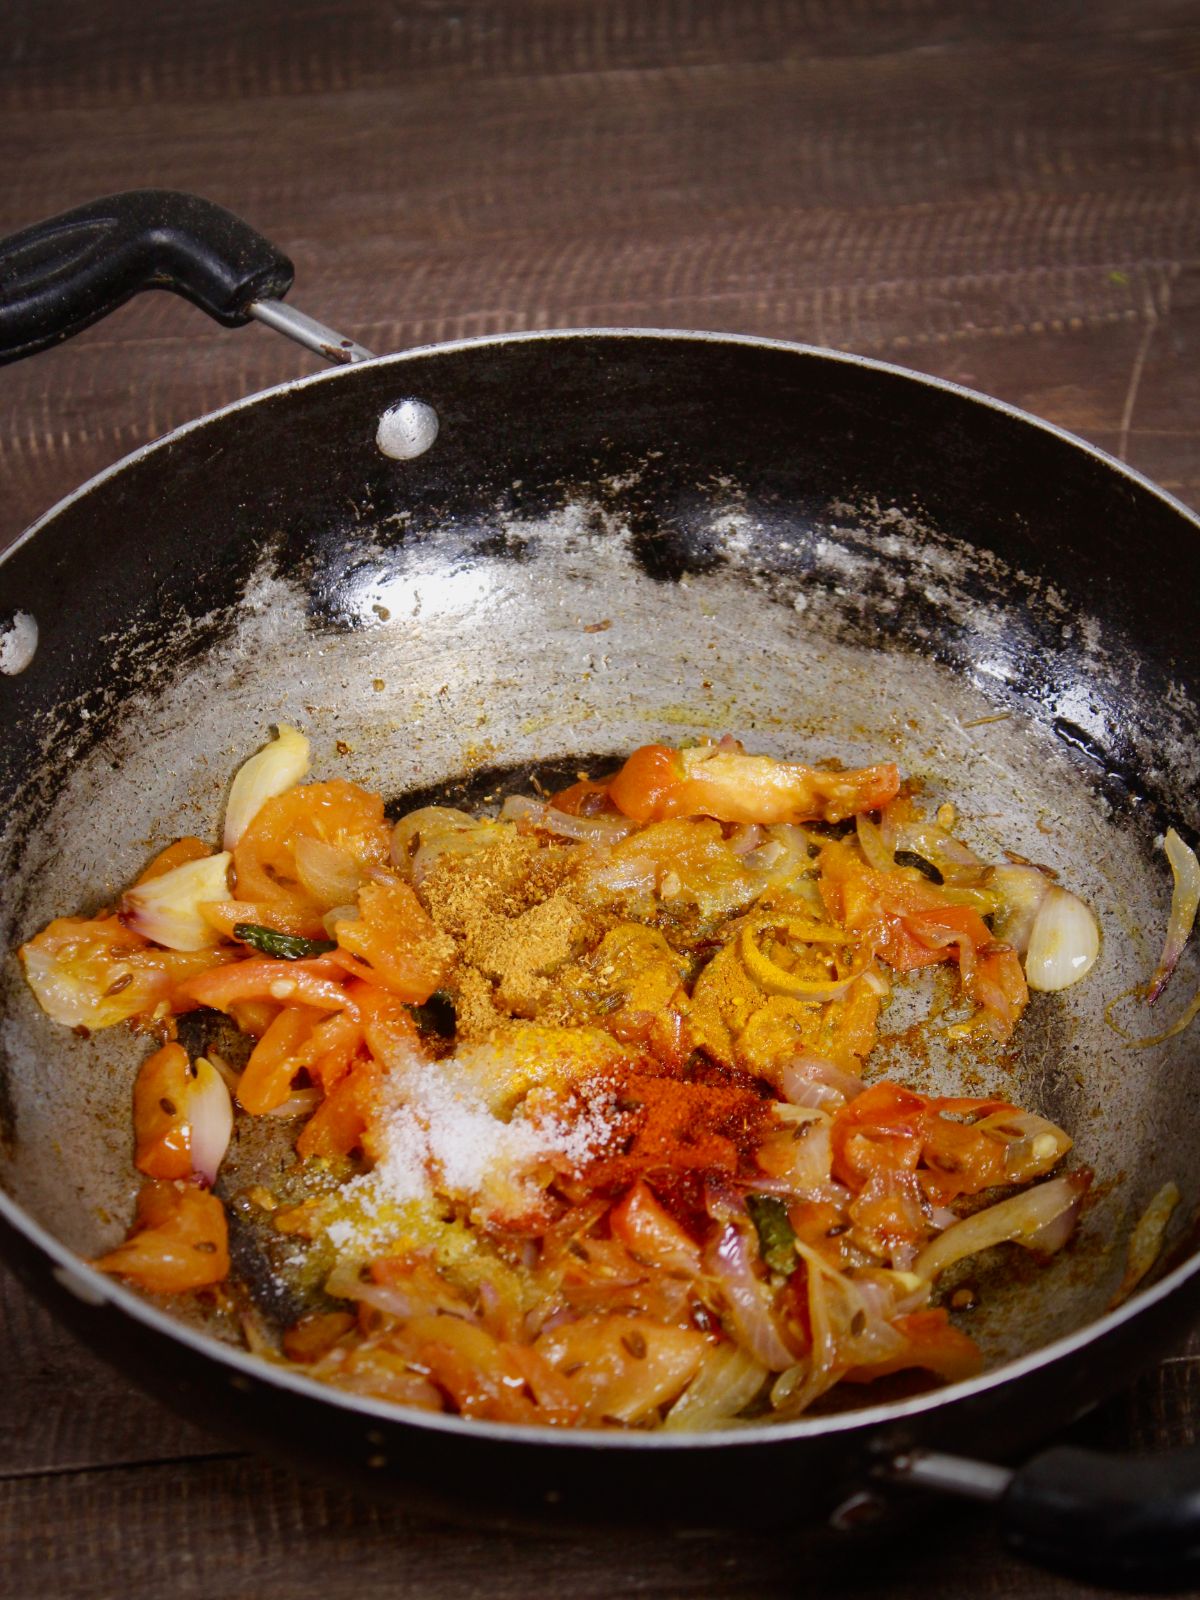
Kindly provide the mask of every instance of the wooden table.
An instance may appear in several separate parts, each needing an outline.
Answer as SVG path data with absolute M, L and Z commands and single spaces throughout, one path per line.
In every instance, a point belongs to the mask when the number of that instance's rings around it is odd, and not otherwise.
M 1186 500 L 1200 502 L 1200 191 L 1196 139 L 1200 9 L 1186 0 L 793 0 L 204 0 L 142 8 L 110 0 L 9 0 L 0 18 L 0 231 L 119 188 L 154 185 L 198 190 L 245 214 L 296 258 L 295 303 L 378 350 L 493 330 L 592 324 L 710 327 L 807 340 L 905 363 L 997 394 L 1067 426 L 1141 468 Z M 984 1517 L 951 1506 L 934 1526 L 892 1546 L 800 1528 L 774 1539 L 731 1533 L 524 1536 L 437 1525 L 312 1484 L 229 1450 L 160 1410 L 61 1334 L 9 1278 L 0 1278 L 0 1582 L 5 1596 L 238 1597 L 743 1595 L 1052 1596 L 1094 1592 L 1020 1568 L 994 1546 Z M 304 354 L 259 328 L 226 335 L 172 297 L 146 297 L 69 345 L 0 374 L 0 543 L 87 475 L 187 417 L 310 368 Z M 1187 1354 L 1162 1366 L 1090 1423 L 1091 1435 L 1128 1448 L 1191 1438 L 1198 1366 Z

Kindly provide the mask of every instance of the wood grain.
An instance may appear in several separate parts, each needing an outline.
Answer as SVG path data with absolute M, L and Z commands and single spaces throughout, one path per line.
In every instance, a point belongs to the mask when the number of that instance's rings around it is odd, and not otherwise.
M 296 258 L 295 302 L 380 351 L 443 338 L 561 325 L 690 326 L 802 339 L 895 360 L 1004 397 L 1085 435 L 1200 505 L 1200 15 L 1192 0 L 731 0 L 207 0 L 145 9 L 110 0 L 9 0 L 0 19 L 0 232 L 125 186 L 192 187 L 240 211 Z M 69 1339 L 0 1272 L 0 1583 L 6 1596 L 425 1596 L 767 1596 L 784 1594 L 1056 1597 L 1096 1593 L 1016 1566 L 993 1544 L 984 1516 L 955 1507 L 936 1513 L 936 1535 L 839 1537 L 803 1524 L 774 1538 L 707 1531 L 527 1535 L 430 1524 L 240 1457 L 143 1397 Z M 309 358 L 257 327 L 225 334 L 181 301 L 147 296 L 66 346 L 0 373 L 0 545 L 77 483 L 144 441 L 225 401 L 312 369 Z M 1194 1346 L 1098 1413 L 1084 1431 L 1114 1449 L 1192 1440 L 1200 1395 L 1200 1359 Z

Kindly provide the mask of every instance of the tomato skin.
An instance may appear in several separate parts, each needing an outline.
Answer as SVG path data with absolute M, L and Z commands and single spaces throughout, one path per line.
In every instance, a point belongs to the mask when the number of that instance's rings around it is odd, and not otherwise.
M 100 1270 L 126 1278 L 152 1293 L 173 1294 L 214 1285 L 226 1279 L 230 1269 L 227 1223 L 222 1203 L 213 1193 L 190 1184 L 151 1180 L 138 1193 L 134 1224 L 126 1241 L 92 1263 Z
M 143 1062 L 134 1085 L 134 1128 L 136 1143 L 135 1166 L 148 1177 L 167 1180 L 186 1179 L 192 1175 L 191 1130 L 185 1111 L 190 1084 L 189 1057 L 181 1045 L 169 1042 Z
M 215 971 L 206 972 L 179 985 L 175 992 L 178 999 L 227 1011 L 236 1003 L 248 1001 L 267 1001 L 307 1005 L 325 1011 L 345 1009 L 356 1015 L 356 1007 L 343 985 L 345 971 L 329 958 L 317 958 L 292 961 L 267 958 L 236 961 Z
M 659 1203 L 646 1183 L 639 1179 L 609 1213 L 612 1232 L 638 1260 L 665 1271 L 682 1273 L 692 1277 L 700 1276 L 701 1257 L 700 1248 Z
M 915 1171 L 921 1155 L 925 1098 L 896 1084 L 884 1081 L 864 1091 L 835 1114 L 831 1136 L 834 1176 L 853 1190 L 860 1189 L 874 1170 Z
M 391 835 L 385 819 L 381 797 L 339 778 L 328 782 L 297 786 L 266 801 L 242 835 L 233 852 L 237 899 L 275 905 L 301 917 L 319 908 L 299 883 L 295 854 L 296 840 L 307 836 L 343 850 L 364 869 L 388 865 Z
M 929 1199 L 942 1205 L 962 1194 L 973 1194 L 1006 1181 L 1004 1144 L 972 1126 L 974 1122 L 997 1113 L 1017 1110 L 1006 1101 L 965 1097 L 926 1097 L 887 1081 L 873 1086 L 836 1113 L 831 1134 L 834 1176 L 858 1193 L 877 1174 L 915 1174 Z
M 994 1033 L 1002 1040 L 1008 1038 L 1028 1001 L 1028 991 L 1021 963 L 1013 950 L 993 942 L 992 935 L 979 913 L 970 907 L 948 902 L 937 886 L 901 871 L 880 871 L 866 865 L 847 841 L 831 841 L 821 850 L 819 887 L 823 902 L 832 917 L 850 929 L 863 934 L 879 957 L 898 973 L 951 960 L 958 962 L 964 990 L 983 1008 Z
M 280 1011 L 255 1046 L 238 1083 L 237 1098 L 240 1105 L 252 1115 L 262 1115 L 275 1109 L 286 1101 L 290 1093 L 292 1080 L 301 1064 L 297 1057 L 301 1048 L 310 1038 L 320 1014 L 308 1007 L 290 1006 Z
M 185 836 L 176 840 L 153 858 L 135 881 L 135 886 L 144 884 L 164 875 L 179 866 L 208 857 L 212 854 L 212 848 L 196 836 Z
M 646 745 L 634 751 L 608 786 L 609 797 L 622 814 L 636 821 L 645 822 L 663 814 L 661 808 L 668 795 L 683 782 L 683 769 L 678 752 L 663 745 Z
M 982 1353 L 973 1340 L 950 1323 L 945 1309 L 934 1308 L 895 1317 L 890 1325 L 906 1338 L 906 1348 L 890 1359 L 867 1366 L 852 1367 L 843 1374 L 844 1382 L 867 1383 L 902 1370 L 921 1367 L 948 1382 L 961 1381 L 976 1375 L 983 1367 Z
M 348 965 L 360 978 L 387 988 L 407 1003 L 424 1003 L 444 979 L 455 956 L 453 941 L 438 931 L 410 885 L 398 879 L 366 884 L 358 894 L 359 917 L 334 923 L 339 950 L 352 958 Z

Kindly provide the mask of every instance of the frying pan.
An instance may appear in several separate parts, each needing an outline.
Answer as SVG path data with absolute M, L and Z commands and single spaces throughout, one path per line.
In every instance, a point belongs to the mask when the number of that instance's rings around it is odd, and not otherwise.
M 990 1359 L 984 1376 L 930 1393 L 868 1391 L 860 1408 L 705 1435 L 542 1433 L 410 1412 L 327 1389 L 251 1356 L 203 1321 L 172 1315 L 84 1264 L 122 1235 L 136 1187 L 127 1134 L 130 1085 L 142 1048 L 122 1030 L 82 1039 L 48 1023 L 7 961 L 0 1032 L 0 1231 L 15 1268 L 88 1342 L 186 1414 L 278 1455 L 420 1500 L 456 1498 L 521 1514 L 763 1522 L 821 1514 L 881 1479 L 996 1500 L 1005 1538 L 1035 1559 L 1114 1584 L 1186 1583 L 1200 1571 L 1200 1459 L 1191 1451 L 1131 1462 L 1060 1447 L 1005 1467 L 1180 1340 L 1200 1300 L 1192 1221 L 1200 1194 L 1196 1047 L 1188 1034 L 1136 1049 L 1105 1018 L 1153 1032 L 1130 990 L 1150 972 L 1166 920 L 1170 880 L 1154 841 L 1168 822 L 1196 836 L 1199 543 L 1194 515 L 1136 473 L 1050 425 L 976 394 L 877 362 L 781 342 L 701 334 L 589 330 L 473 340 L 378 358 L 283 306 L 289 262 L 230 214 L 194 197 L 147 191 L 112 197 L 28 230 L 0 247 L 0 355 L 15 359 L 77 331 L 144 286 L 176 289 L 231 326 L 257 316 L 341 363 L 188 424 L 103 472 L 36 523 L 0 562 L 2 937 L 10 950 L 55 914 L 109 902 L 155 847 L 218 816 L 226 777 L 277 721 L 300 723 L 313 739 L 317 769 L 382 789 L 398 812 L 433 794 L 463 801 L 606 766 L 637 743 L 732 731 L 766 752 L 861 764 L 885 755 L 962 808 L 982 854 L 1009 848 L 1054 868 L 1096 908 L 1105 934 L 1100 962 L 1078 989 L 1033 998 L 1015 1049 L 983 1060 L 936 1039 L 920 1062 L 906 1056 L 899 1014 L 878 1059 L 934 1089 L 988 1086 L 1066 1126 L 1097 1179 L 1079 1239 L 1046 1270 L 978 1263 L 971 1329 Z M 1183 1193 L 1157 1277 L 1112 1311 L 1131 1224 L 1166 1180 Z M 235 1178 L 269 1157 L 239 1143 L 230 1154 Z M 1181 1005 L 1198 973 L 1189 954 L 1167 1004 Z

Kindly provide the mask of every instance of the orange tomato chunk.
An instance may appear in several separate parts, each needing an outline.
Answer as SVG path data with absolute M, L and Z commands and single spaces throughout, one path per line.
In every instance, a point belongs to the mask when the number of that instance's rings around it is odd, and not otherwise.
M 153 1180 L 143 1186 L 138 1195 L 135 1220 L 128 1239 L 93 1263 L 98 1269 L 125 1278 L 151 1293 L 173 1294 L 221 1283 L 229 1273 L 228 1233 L 224 1209 L 215 1195 L 190 1184 Z

